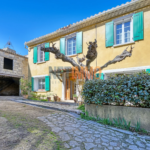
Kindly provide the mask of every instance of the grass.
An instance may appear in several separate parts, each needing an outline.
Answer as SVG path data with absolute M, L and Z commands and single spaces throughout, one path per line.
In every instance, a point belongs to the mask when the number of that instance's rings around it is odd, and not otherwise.
M 85 112 L 85 105 L 83 104 L 77 108 L 83 112 Z
M 137 123 L 135 127 L 131 127 L 131 121 L 127 122 L 124 118 L 121 119 L 120 117 L 119 119 L 113 118 L 113 120 L 110 120 L 109 116 L 108 118 L 101 118 L 97 117 L 97 118 L 89 116 L 88 112 L 87 111 L 83 114 L 81 114 L 81 118 L 86 120 L 90 120 L 95 121 L 98 123 L 105 124 L 103 125 L 108 125 L 119 128 L 135 132 L 138 132 L 140 134 L 147 134 L 145 135 L 149 134 L 146 130 L 141 128 L 140 126 L 140 122 L 137 121 Z M 80 107 L 83 108 L 83 107 L 84 106 Z
M 63 144 L 59 139 L 59 137 L 54 134 L 50 129 L 48 126 L 47 126 L 42 122 L 35 118 L 29 117 L 31 116 L 24 115 L 17 113 L 8 112 L 0 111 L 0 117 L 5 117 L 8 121 L 8 123 L 11 129 L 9 129 L 7 130 L 16 129 L 27 137 L 27 138 L 32 137 L 33 140 L 34 138 L 34 142 L 33 144 L 30 140 L 29 142 L 25 137 L 24 138 L 20 140 L 22 140 L 28 143 L 31 142 L 31 149 L 35 149 L 35 146 L 37 150 L 42 150 L 44 146 L 44 149 L 62 150 L 66 150 L 63 148 Z M 14 136 L 16 136 L 15 134 Z

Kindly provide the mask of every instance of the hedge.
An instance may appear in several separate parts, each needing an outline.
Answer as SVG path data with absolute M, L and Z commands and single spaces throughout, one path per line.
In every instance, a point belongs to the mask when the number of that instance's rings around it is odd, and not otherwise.
M 86 81 L 83 87 L 83 90 L 82 95 L 84 99 L 85 103 L 90 104 L 95 104 L 99 105 L 108 104 L 123 105 L 127 103 L 129 101 L 132 106 L 149 107 L 150 107 L 150 74 L 146 73 L 147 72 L 143 72 L 141 73 L 130 75 L 122 75 L 114 77 L 111 77 L 107 80 L 99 80 L 101 79 L 95 80 L 97 79 Z

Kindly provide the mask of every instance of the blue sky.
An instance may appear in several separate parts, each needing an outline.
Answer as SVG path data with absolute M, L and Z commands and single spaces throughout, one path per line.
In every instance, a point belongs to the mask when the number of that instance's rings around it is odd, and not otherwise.
M 74 0 L 76 1 L 68 0 L 14 0 L 1 0 L 0 3 L 1 8 L 0 9 L 0 48 L 3 49 L 9 38 L 12 43 L 14 48 L 17 52 L 17 53 L 22 55 L 26 55 L 28 52 L 24 47 L 24 43 L 25 41 L 29 41 L 33 39 L 44 35 L 52 32 L 60 28 L 84 19 L 88 17 L 92 16 L 98 13 L 116 6 L 126 2 L 132 0 L 104 0 L 106 1 L 98 0 Z

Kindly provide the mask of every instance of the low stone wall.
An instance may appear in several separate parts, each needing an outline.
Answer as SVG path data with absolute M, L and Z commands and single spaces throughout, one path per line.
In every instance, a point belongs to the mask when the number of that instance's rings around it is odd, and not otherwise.
M 97 117 L 97 116 L 101 118 L 108 118 L 108 117 L 112 120 L 114 118 L 124 118 L 127 122 L 131 121 L 131 126 L 136 126 L 138 120 L 140 122 L 141 128 L 145 129 L 149 131 L 150 131 L 150 109 L 148 108 L 129 107 L 119 106 L 114 106 L 106 105 L 100 106 L 93 104 L 87 105 L 86 103 L 85 108 L 87 112 L 88 110 L 89 116 Z

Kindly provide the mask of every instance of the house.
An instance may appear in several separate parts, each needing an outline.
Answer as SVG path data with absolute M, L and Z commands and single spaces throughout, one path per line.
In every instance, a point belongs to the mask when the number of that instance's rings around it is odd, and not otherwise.
M 127 47 L 132 45 L 134 48 L 131 57 L 128 57 L 124 60 L 115 64 L 110 65 L 103 70 L 101 74 L 98 74 L 99 78 L 104 79 L 109 78 L 110 74 L 129 74 L 140 71 L 145 70 L 149 71 L 150 65 L 149 53 L 150 49 L 150 18 L 149 20 L 150 12 L 150 0 L 132 0 L 132 1 L 117 7 L 113 8 L 90 17 L 81 21 L 57 30 L 57 31 L 51 33 L 34 39 L 24 44 L 28 46 L 29 51 L 28 56 L 28 60 L 30 73 L 30 77 L 32 80 L 32 90 L 40 94 L 46 94 L 50 91 L 54 92 L 63 100 L 72 99 L 73 94 L 77 93 L 76 81 L 72 80 L 71 76 L 71 72 L 66 69 L 72 66 L 68 63 L 61 60 L 55 59 L 55 55 L 51 53 L 41 51 L 40 47 L 44 45 L 46 47 L 52 46 L 52 42 L 56 44 L 55 46 L 60 50 L 60 52 L 72 58 L 76 61 L 76 57 L 78 53 L 80 58 L 87 53 L 87 42 L 97 40 L 98 48 L 97 46 L 98 55 L 96 60 L 92 62 L 91 66 L 94 68 L 97 66 L 101 66 L 110 60 L 113 60 L 116 56 L 121 54 Z M 60 70 L 59 75 L 62 80 L 62 82 L 51 73 L 51 68 L 55 69 Z M 66 68 L 62 71 L 61 68 Z
M 3 49 L 0 49 L 0 96 L 19 96 L 20 94 L 20 78 L 28 78 L 28 58 L 21 55 L 18 55 L 15 50 L 12 49 L 8 47 L 7 47 Z

